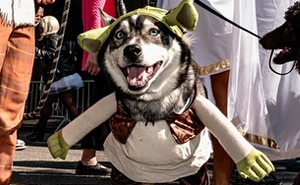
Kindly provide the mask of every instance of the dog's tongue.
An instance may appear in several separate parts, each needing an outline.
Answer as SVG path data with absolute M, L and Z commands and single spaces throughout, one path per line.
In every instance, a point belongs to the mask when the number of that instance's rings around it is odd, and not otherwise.
M 132 66 L 127 68 L 128 75 L 127 79 L 128 83 L 132 86 L 143 86 L 147 81 L 149 75 L 146 71 L 146 69 L 147 68 L 143 67 Z

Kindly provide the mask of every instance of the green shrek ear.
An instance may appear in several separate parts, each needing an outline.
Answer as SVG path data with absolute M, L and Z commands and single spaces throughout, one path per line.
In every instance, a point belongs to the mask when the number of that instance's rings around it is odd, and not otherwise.
M 109 26 L 107 26 L 105 27 L 96 29 L 85 32 L 80 34 L 77 38 L 78 44 L 86 51 L 90 53 L 94 53 L 98 52 L 101 47 L 101 46 L 105 41 L 109 35 L 110 31 Z
M 167 23 L 171 26 L 174 25 L 181 26 L 186 29 L 190 31 L 194 30 L 196 28 L 198 20 L 198 13 L 196 9 L 193 4 L 193 1 L 191 0 L 182 0 L 180 4 L 171 12 L 165 16 L 165 19 Z

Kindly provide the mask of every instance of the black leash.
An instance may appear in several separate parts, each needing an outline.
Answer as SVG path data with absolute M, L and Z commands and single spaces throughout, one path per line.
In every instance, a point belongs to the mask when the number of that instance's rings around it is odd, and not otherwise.
M 216 16 L 226 21 L 240 29 L 260 39 L 261 37 L 258 35 L 254 33 L 239 25 L 227 18 L 215 10 L 199 0 L 195 0 L 194 2 L 203 8 L 207 10 Z
M 276 71 L 273 69 L 271 63 L 272 63 L 271 60 L 272 62 L 272 57 L 274 50 L 275 49 L 273 49 L 270 54 L 269 63 L 269 67 L 271 71 L 278 75 L 279 75 L 283 76 L 288 74 L 292 72 L 296 65 L 296 61 L 294 61 L 294 63 L 292 67 L 288 72 L 284 73 L 280 73 Z

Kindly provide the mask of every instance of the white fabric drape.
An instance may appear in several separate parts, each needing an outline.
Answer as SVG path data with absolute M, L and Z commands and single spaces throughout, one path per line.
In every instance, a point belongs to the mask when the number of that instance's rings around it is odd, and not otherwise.
M 266 105 L 264 100 L 263 87 L 261 76 L 258 48 L 258 38 L 257 38 L 242 30 L 236 27 L 233 30 L 232 50 L 230 58 L 230 76 L 228 92 L 228 118 L 233 121 L 237 128 L 242 130 L 245 132 L 261 136 L 264 136 L 268 130 L 269 126 L 266 118 L 267 112 Z M 234 17 L 233 21 L 245 28 L 257 34 L 256 11 L 255 1 L 241 0 L 234 2 Z M 256 124 L 259 123 L 259 128 L 250 126 Z
M 273 73 L 269 68 L 268 63 L 270 51 L 265 50 L 258 44 L 259 39 L 233 26 L 230 35 L 227 31 L 226 39 L 218 39 L 215 43 L 210 36 L 217 33 L 213 30 L 221 30 L 227 24 L 216 19 L 215 16 L 196 5 L 199 15 L 199 19 L 198 28 L 193 32 L 196 36 L 196 43 L 193 48 L 193 53 L 197 63 L 201 66 L 216 62 L 216 58 L 221 60 L 229 58 L 230 64 L 230 77 L 228 91 L 228 118 L 231 119 L 237 128 L 245 132 L 266 138 L 274 139 L 281 149 L 273 149 L 264 146 L 253 144 L 259 149 L 266 153 L 272 159 L 284 159 L 298 157 L 300 156 L 300 112 L 300 103 L 299 99 L 300 95 L 300 75 L 295 71 L 286 76 L 279 76 Z M 244 0 L 235 1 L 209 0 L 204 0 L 203 2 L 209 5 L 236 23 L 261 36 L 279 26 L 284 22 L 284 13 L 288 7 L 294 4 L 295 0 L 258 0 L 254 1 Z M 162 1 L 162 8 L 169 9 L 175 7 L 179 2 L 179 0 L 166 0 Z M 292 62 L 284 65 L 272 65 L 275 70 L 282 73 L 287 71 L 291 68 Z M 227 28 L 231 28 L 228 24 Z
M 300 107 L 300 76 L 295 70 L 286 76 L 280 76 L 272 72 L 269 68 L 269 63 L 270 51 L 265 50 L 260 46 L 260 57 L 265 98 L 268 110 L 268 117 L 270 124 L 269 131 L 273 133 L 274 138 L 280 147 L 280 150 L 273 150 L 267 149 L 263 150 L 271 159 L 284 159 L 298 157 L 300 156 L 300 113 L 299 115 Z M 257 0 L 257 14 L 258 32 L 261 36 L 281 25 L 284 21 L 284 14 L 288 7 L 294 4 L 295 0 L 287 0 L 283 1 L 279 0 L 271 0 L 265 1 Z M 277 72 L 282 73 L 287 72 L 292 66 L 293 62 L 282 65 L 277 65 L 273 64 L 272 66 Z M 250 126 L 254 128 L 259 128 L 259 122 Z
M 195 4 L 197 10 L 199 15 L 199 19 L 197 28 L 192 32 L 194 41 L 192 48 L 193 56 L 198 65 L 202 67 L 206 67 L 219 62 L 223 60 L 228 60 L 229 54 L 232 49 L 230 48 L 231 42 L 232 30 L 233 26 L 229 23 L 212 14 L 203 8 Z M 233 0 L 212 0 L 208 1 L 206 0 L 202 0 L 202 2 L 213 8 L 220 13 L 230 19 L 232 19 L 233 15 Z M 162 3 L 162 8 L 169 10 L 174 8 L 179 4 L 180 0 L 164 0 Z M 209 74 L 214 74 L 222 72 L 230 68 L 225 68 L 215 71 L 214 71 Z

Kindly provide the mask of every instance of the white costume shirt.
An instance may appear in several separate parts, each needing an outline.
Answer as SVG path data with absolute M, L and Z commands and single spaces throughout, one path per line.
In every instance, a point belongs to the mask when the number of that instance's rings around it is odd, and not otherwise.
M 105 141 L 105 154 L 116 167 L 129 178 L 139 182 L 163 182 L 170 181 L 196 173 L 204 163 L 208 160 L 211 150 L 210 140 L 206 128 L 195 138 L 183 144 L 176 143 L 165 120 L 158 120 L 153 127 L 142 122 L 138 122 L 129 137 L 125 145 L 119 143 L 111 133 Z M 253 148 L 242 136 L 224 115 L 207 99 L 200 95 L 195 100 L 194 104 L 196 113 L 198 117 L 203 123 L 219 140 L 221 144 L 236 163 L 242 160 L 250 153 Z M 117 103 L 114 92 L 106 97 L 100 100 L 66 126 L 62 131 L 63 138 L 67 144 L 71 146 L 77 143 L 81 138 L 113 115 L 117 110 Z
M 149 124 L 145 127 L 145 122 L 137 122 L 125 145 L 116 140 L 112 133 L 110 133 L 104 144 L 105 154 L 116 168 L 132 180 L 139 182 L 169 182 L 177 179 L 181 177 L 188 176 L 197 173 L 200 167 L 209 159 L 211 151 L 211 143 L 209 137 L 208 129 L 205 129 L 193 139 L 183 144 L 178 144 L 173 137 L 169 126 L 165 120 L 155 122 L 155 125 Z M 177 156 L 175 157 L 169 157 L 171 156 Z

